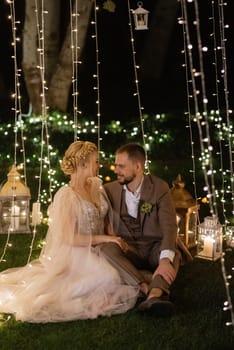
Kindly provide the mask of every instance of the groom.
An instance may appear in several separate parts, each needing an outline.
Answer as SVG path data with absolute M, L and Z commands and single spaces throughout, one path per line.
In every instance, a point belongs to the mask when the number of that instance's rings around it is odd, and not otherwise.
M 177 235 L 177 227 L 175 210 L 167 183 L 158 177 L 144 173 L 144 169 L 146 157 L 144 148 L 137 144 L 130 143 L 121 147 L 116 151 L 115 160 L 115 172 L 117 176 L 117 180 L 104 186 L 113 209 L 113 224 L 115 233 L 127 242 L 128 248 L 124 251 L 114 243 L 105 243 L 102 248 L 103 253 L 126 281 L 139 285 L 141 294 L 145 296 L 145 300 L 137 306 L 140 311 L 152 311 L 158 315 L 171 315 L 175 309 L 169 297 L 171 284 L 174 282 L 181 262 L 181 254 L 176 245 Z M 141 270 L 148 270 L 152 272 L 149 279 Z M 187 252 L 188 256 L 192 256 Z

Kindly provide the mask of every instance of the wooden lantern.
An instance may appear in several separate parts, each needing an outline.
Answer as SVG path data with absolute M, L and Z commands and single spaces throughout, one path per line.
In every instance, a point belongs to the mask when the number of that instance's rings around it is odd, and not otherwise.
M 182 181 L 180 173 L 173 182 L 173 186 L 171 190 L 172 197 L 175 205 L 177 217 L 178 227 L 178 235 L 187 247 L 191 248 L 196 246 L 197 230 L 198 213 L 199 207 L 195 200 L 185 188 L 185 183 Z

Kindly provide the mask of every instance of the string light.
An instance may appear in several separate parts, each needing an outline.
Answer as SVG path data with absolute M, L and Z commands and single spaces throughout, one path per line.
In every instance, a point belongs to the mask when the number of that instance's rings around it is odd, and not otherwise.
M 73 6 L 72 0 L 70 0 L 70 12 L 71 34 L 71 43 L 72 63 L 72 67 L 73 71 L 72 76 L 72 85 L 73 91 L 72 95 L 73 99 L 73 107 L 74 129 L 74 142 L 77 138 L 78 120 L 78 114 L 82 114 L 83 113 L 79 110 L 78 101 L 78 94 L 79 96 L 78 87 L 78 82 L 79 64 L 83 63 L 79 60 L 79 53 L 80 49 L 79 44 L 79 38 L 78 19 L 80 15 L 78 12 L 78 1 L 76 0 Z
M 228 75 L 226 53 L 226 47 L 225 28 L 229 28 L 225 24 L 224 11 L 224 7 L 227 4 L 220 0 L 219 0 L 217 5 L 219 16 L 220 42 L 221 54 L 222 58 L 221 73 L 221 78 L 223 78 L 223 89 L 224 93 L 226 126 L 224 122 L 225 129 L 227 132 L 228 149 L 229 159 L 229 180 L 230 191 L 225 191 L 225 182 L 224 177 L 222 183 L 223 189 L 223 193 L 232 193 L 232 215 L 234 212 L 234 200 L 233 195 L 234 191 L 233 174 L 233 154 L 232 147 L 233 133 L 232 126 L 230 121 L 230 117 L 231 113 L 229 106 L 228 78 L 227 75 Z M 222 162 L 223 158 L 221 143 L 220 139 L 220 149 L 221 167 L 223 164 Z M 225 213 L 224 214 L 226 225 L 228 222 Z M 216 90 L 217 96 L 218 96 L 218 84 Z M 216 55 L 217 51 L 214 47 L 214 52 Z M 214 7 L 214 3 L 212 2 L 212 10 Z M 218 97 L 217 98 L 217 107 L 218 105 Z M 225 199 L 224 202 L 225 204 Z
M 23 129 L 24 125 L 22 118 L 22 116 L 20 86 L 21 69 L 18 68 L 17 59 L 17 43 L 21 42 L 17 35 L 17 26 L 21 23 L 16 20 L 14 1 L 7 0 L 9 6 L 10 16 L 8 17 L 11 22 L 12 40 L 13 54 L 12 56 L 14 64 L 14 93 L 11 95 L 14 99 L 14 108 L 11 109 L 14 111 L 14 117 L 15 123 L 13 128 L 14 134 L 14 156 L 13 163 L 16 168 L 19 155 L 20 154 L 23 159 L 23 163 L 21 163 L 21 168 L 23 169 L 24 175 L 22 176 L 26 185 L 27 183 L 26 169 L 25 146 L 25 140 L 24 133 Z M 0 263 L 6 260 L 4 258 L 8 247 L 11 247 L 10 240 L 10 236 L 14 231 L 14 227 L 10 224 L 8 229 L 7 238 L 4 246 L 2 255 L 0 259 Z M 12 198 L 11 202 L 12 204 L 12 208 L 15 208 L 15 196 L 16 196 L 14 188 L 16 188 L 13 183 L 12 190 Z M 14 219 L 14 212 L 11 208 L 11 223 Z M 18 137 L 18 130 L 20 130 L 20 140 Z
M 207 194 L 209 198 L 210 211 L 212 214 L 216 214 L 217 206 L 215 195 L 215 189 L 213 171 L 212 150 L 213 148 L 211 144 L 208 119 L 207 102 L 205 80 L 205 74 L 203 64 L 203 57 L 202 44 L 200 30 L 200 26 L 199 11 L 197 1 L 193 1 L 195 8 L 194 10 L 195 14 L 195 19 L 194 23 L 197 37 L 197 44 L 199 71 L 198 75 L 194 62 L 194 58 L 193 47 L 196 47 L 191 42 L 189 21 L 189 17 L 187 11 L 187 2 L 183 0 L 181 2 L 182 17 L 181 24 L 183 25 L 184 43 L 184 53 L 186 57 L 186 66 L 185 64 L 187 81 L 186 80 L 188 97 L 187 97 L 189 108 L 188 115 L 189 119 L 193 119 L 191 112 L 191 95 L 193 99 L 195 119 L 199 134 L 201 153 L 201 160 L 203 173 L 206 186 Z M 201 93 L 201 102 L 197 92 L 199 91 L 198 85 L 200 83 L 195 79 L 200 76 Z M 189 82 L 191 82 L 192 95 L 190 92 Z M 190 121 L 190 128 L 192 128 L 192 124 Z M 190 135 L 192 138 L 192 131 L 190 131 Z M 196 181 L 194 181 L 194 186 L 196 186 Z M 201 107 L 204 111 L 200 111 Z
M 37 2 L 36 0 L 35 4 L 36 8 L 35 10 L 38 35 L 39 40 L 38 41 L 39 63 L 40 62 L 39 68 L 41 77 L 42 90 L 41 95 L 42 108 L 41 123 L 41 154 L 39 159 L 40 161 L 40 165 L 38 181 L 38 195 L 37 202 L 40 203 L 42 180 L 43 167 L 45 163 L 50 178 L 51 171 L 50 164 L 50 155 L 49 150 L 50 146 L 49 141 L 50 138 L 48 129 L 47 118 L 46 93 L 47 88 L 46 84 L 45 75 L 45 63 L 44 48 L 45 44 L 44 40 L 44 36 L 45 16 L 48 12 L 44 10 L 44 1 L 42 0 L 41 3 L 41 12 L 40 14 Z M 50 203 L 52 201 L 51 182 L 49 182 Z M 46 157 L 44 157 L 44 149 L 46 145 Z
M 130 7 L 130 1 L 128 0 L 128 10 L 129 22 L 130 38 L 132 53 L 133 65 L 135 80 L 136 91 L 134 94 L 137 98 L 138 111 L 140 120 L 141 130 L 142 136 L 142 140 L 146 155 L 146 160 L 145 164 L 146 172 L 150 174 L 149 164 L 150 162 L 148 158 L 147 148 L 146 141 L 146 136 L 144 128 L 144 120 L 142 111 L 144 108 L 142 107 L 140 94 L 139 83 L 138 74 L 137 70 L 139 69 L 139 65 L 137 65 L 136 60 L 136 52 L 134 43 L 133 28 L 132 19 L 131 15 L 133 11 Z
M 101 139 L 100 134 L 101 113 L 101 109 L 100 90 L 100 82 L 99 67 L 100 63 L 99 54 L 98 32 L 97 21 L 97 14 L 99 10 L 96 0 L 94 2 L 94 15 L 95 19 L 91 22 L 94 26 L 95 30 L 95 35 L 93 36 L 95 39 L 95 48 L 96 56 L 95 54 L 96 60 L 96 75 L 95 73 L 96 82 L 97 86 L 93 88 L 96 90 L 97 96 L 96 104 L 97 112 L 96 114 L 97 118 L 97 125 L 98 135 L 97 146 L 100 154 L 101 145 L 100 144 Z
M 52 171 L 50 167 L 49 136 L 47 124 L 46 90 L 47 90 L 45 78 L 45 68 L 44 45 L 44 18 L 47 13 L 44 9 L 44 1 L 41 2 L 40 11 L 39 9 L 37 1 L 35 1 L 35 12 L 38 41 L 39 67 L 38 65 L 40 73 L 42 90 L 41 94 L 42 110 L 42 114 L 39 118 L 41 122 L 41 150 L 40 157 L 37 158 L 40 163 L 39 175 L 34 177 L 38 180 L 38 197 L 37 202 L 40 203 L 41 197 L 41 187 L 43 168 L 47 170 L 49 180 L 51 176 Z M 14 95 L 15 101 L 15 125 L 14 129 L 15 135 L 15 141 L 14 164 L 16 164 L 16 158 L 17 150 L 19 146 L 17 135 L 19 127 L 21 131 L 21 137 L 23 146 L 21 150 L 20 150 L 23 155 L 24 172 L 26 169 L 26 160 L 24 142 L 26 138 L 24 137 L 23 132 L 24 123 L 22 117 L 20 99 L 21 101 L 19 86 L 20 88 L 19 77 L 20 75 L 17 70 L 16 39 L 15 33 L 16 29 L 15 11 L 14 6 L 14 1 L 8 1 L 10 6 L 11 14 L 10 18 L 12 23 L 13 41 L 14 55 L 13 55 L 15 71 L 15 91 Z M 34 226 L 32 233 L 33 233 L 28 258 L 28 262 L 30 261 L 37 228 Z M 51 201 L 52 194 L 51 189 L 51 182 L 49 181 L 49 201 Z M 6 244 L 6 249 L 8 246 L 10 230 L 9 232 Z M 44 151 L 46 145 L 48 154 L 44 155 Z M 26 184 L 26 175 L 24 175 L 25 179 Z M 4 248 L 4 253 L 7 251 Z M 31 105 L 29 111 L 31 110 Z
M 192 100 L 194 104 L 195 114 L 194 121 L 197 123 L 200 141 L 201 153 L 199 160 L 204 174 L 205 184 L 204 189 L 207 193 L 206 196 L 210 205 L 210 211 L 213 215 L 217 213 L 217 199 L 219 199 L 223 210 L 223 214 L 225 221 L 225 227 L 229 222 L 226 215 L 226 201 L 224 197 L 233 192 L 233 180 L 232 141 L 233 137 L 231 124 L 229 118 L 229 112 L 226 56 L 225 43 L 226 42 L 224 28 L 228 28 L 224 24 L 224 15 L 223 8 L 225 4 L 221 1 L 211 1 L 212 18 L 211 16 L 213 32 L 210 36 L 213 40 L 214 52 L 215 91 L 212 95 L 216 97 L 216 111 L 212 111 L 208 114 L 208 105 L 209 101 L 206 95 L 206 84 L 205 73 L 203 63 L 203 54 L 208 51 L 207 46 L 202 46 L 200 30 L 200 20 L 198 2 L 195 0 L 193 2 L 195 19 L 193 22 L 196 31 L 199 68 L 197 72 L 194 63 L 194 49 L 196 46 L 191 42 L 190 35 L 189 17 L 187 11 L 187 1 L 181 0 L 182 18 L 179 19 L 179 23 L 183 25 L 184 47 L 186 78 L 188 109 L 190 135 L 192 154 L 194 157 L 194 147 L 191 117 L 192 119 L 191 106 Z M 213 160 L 214 148 L 211 142 L 210 126 L 213 122 L 219 131 L 218 133 L 219 151 L 215 154 L 220 156 L 220 171 L 222 179 L 222 187 L 219 192 L 215 187 L 215 180 L 216 171 L 213 166 Z M 234 326 L 233 308 L 230 294 L 230 285 L 228 281 L 231 276 L 226 273 L 224 257 L 224 252 L 221 260 L 221 266 L 227 298 L 227 302 L 224 311 L 229 310 L 231 315 L 231 321 L 226 324 Z M 222 91 L 219 86 L 221 80 L 223 81 L 224 89 L 224 95 L 226 114 L 226 122 L 222 121 L 222 116 L 220 110 L 220 95 Z M 223 144 L 228 146 L 229 152 L 230 169 L 225 171 L 224 166 Z M 193 167 L 194 185 L 196 190 L 195 163 L 193 159 Z M 221 60 L 222 64 L 220 70 L 218 54 L 221 51 L 222 58 Z M 217 40 L 217 26 L 219 29 L 220 42 L 218 47 Z M 216 20 L 215 11 L 216 5 L 218 9 L 218 25 Z M 226 183 L 227 175 L 229 175 L 230 186 Z M 200 79 L 200 89 L 198 86 L 198 76 Z M 190 83 L 192 86 L 192 92 L 190 92 Z M 228 199 L 231 200 L 233 206 L 233 197 Z
M 45 77 L 45 58 L 44 51 L 45 43 L 44 38 L 45 16 L 49 13 L 45 9 L 44 5 L 44 1 L 42 0 L 39 8 L 37 1 L 35 1 L 35 11 L 37 32 L 38 40 L 39 68 L 41 80 L 41 107 L 42 113 L 40 118 L 41 124 L 41 143 L 40 147 L 39 168 L 39 175 L 34 178 L 38 180 L 38 192 L 36 204 L 37 205 L 33 204 L 32 219 L 32 238 L 30 246 L 30 250 L 28 258 L 28 263 L 30 262 L 37 231 L 37 226 L 40 222 L 34 220 L 35 216 L 38 218 L 40 214 L 40 208 L 42 193 L 42 178 L 43 170 L 46 169 L 47 170 L 49 183 L 48 182 L 49 193 L 49 197 L 48 201 L 51 202 L 52 200 L 52 190 L 51 177 L 52 169 L 51 171 L 50 152 L 49 150 L 50 148 L 49 140 L 50 138 L 48 129 L 47 118 L 46 91 L 47 89 Z M 46 155 L 43 154 L 46 152 Z
M 72 9 L 72 1 L 70 1 L 71 17 L 70 21 L 71 23 L 71 46 L 72 54 L 73 76 L 72 80 L 73 84 L 73 103 L 74 125 L 74 140 L 80 137 L 79 136 L 80 131 L 78 127 L 78 113 L 81 118 L 82 113 L 78 107 L 78 94 L 79 96 L 78 87 L 78 76 L 79 72 L 78 68 L 78 64 L 81 64 L 82 62 L 79 58 L 79 53 L 80 49 L 79 42 L 79 20 L 80 15 L 78 11 L 78 1 L 76 0 L 73 6 L 73 12 Z M 97 85 L 93 87 L 97 94 L 96 102 L 97 112 L 97 122 L 94 124 L 92 132 L 95 133 L 97 129 L 97 145 L 100 155 L 100 143 L 101 139 L 100 134 L 100 123 L 101 111 L 100 88 L 99 65 L 100 65 L 99 54 L 98 32 L 97 21 L 97 15 L 99 8 L 95 0 L 94 3 L 94 20 L 92 20 L 90 24 L 94 26 L 94 32 L 91 37 L 95 40 L 95 48 L 96 56 L 95 54 L 96 62 L 96 71 L 93 75 L 93 79 L 94 77 Z

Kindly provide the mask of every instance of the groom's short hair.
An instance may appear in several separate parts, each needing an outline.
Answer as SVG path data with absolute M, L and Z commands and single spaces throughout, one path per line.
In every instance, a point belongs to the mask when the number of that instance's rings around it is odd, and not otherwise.
M 116 154 L 124 153 L 125 151 L 128 155 L 128 158 L 133 161 L 140 161 L 144 167 L 144 165 L 146 160 L 146 153 L 143 147 L 140 145 L 136 143 L 129 143 L 120 147 L 116 150 Z

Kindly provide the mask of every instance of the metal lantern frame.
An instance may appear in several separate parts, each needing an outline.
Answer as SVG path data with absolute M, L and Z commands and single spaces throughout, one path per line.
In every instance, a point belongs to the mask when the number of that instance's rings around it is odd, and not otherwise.
M 149 11 L 143 8 L 143 3 L 142 1 L 138 1 L 137 4 L 138 8 L 132 11 L 134 17 L 135 29 L 138 30 L 144 30 L 148 29 L 148 17 Z
M 31 197 L 29 188 L 21 181 L 19 172 L 17 171 L 16 166 L 13 166 L 8 174 L 8 180 L 1 186 L 0 191 L 0 233 L 6 233 L 10 232 L 15 233 L 26 233 L 30 232 L 30 218 L 29 220 L 30 212 L 30 201 Z

